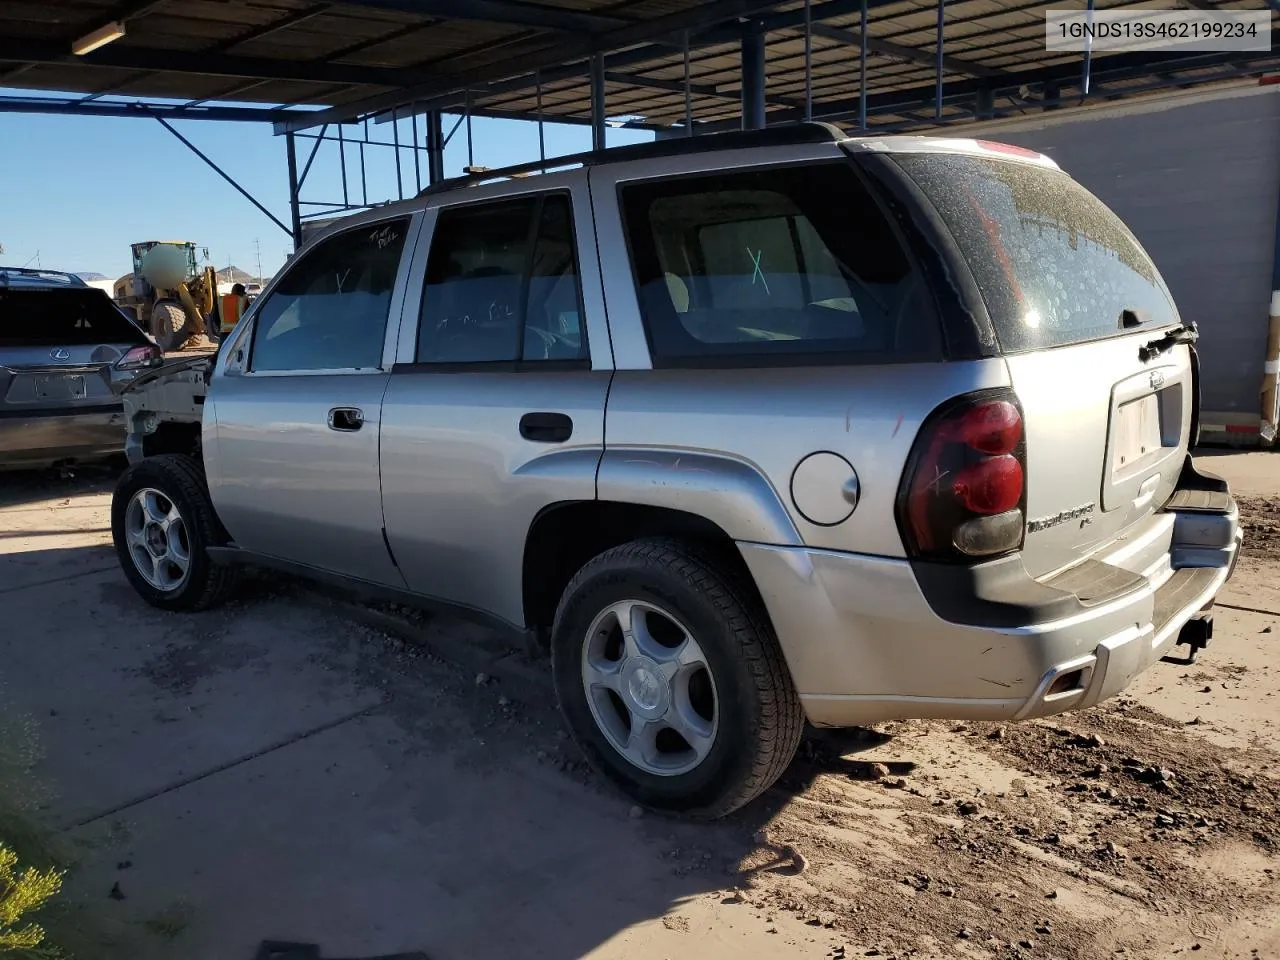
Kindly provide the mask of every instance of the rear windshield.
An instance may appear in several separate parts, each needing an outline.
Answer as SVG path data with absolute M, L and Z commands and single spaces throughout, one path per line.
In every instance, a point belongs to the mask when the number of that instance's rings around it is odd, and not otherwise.
M 731 358 L 806 356 L 844 362 L 931 359 L 940 354 L 940 336 L 928 292 L 883 214 L 845 162 L 798 167 L 770 168 L 623 185 L 620 195 L 645 325 L 655 364 Z
M 92 288 L 32 290 L 0 289 L 0 346 L 70 346 L 103 344 L 140 344 L 146 342 L 142 331 L 120 312 L 104 292 Z
M 1153 263 L 1121 220 L 1097 198 L 1061 171 L 1021 162 L 956 155 L 902 154 L 896 159 L 934 204 L 967 261 L 985 301 L 1002 348 L 1013 353 L 1105 338 L 1125 331 L 1123 313 L 1130 310 L 1143 326 L 1177 322 L 1175 303 Z

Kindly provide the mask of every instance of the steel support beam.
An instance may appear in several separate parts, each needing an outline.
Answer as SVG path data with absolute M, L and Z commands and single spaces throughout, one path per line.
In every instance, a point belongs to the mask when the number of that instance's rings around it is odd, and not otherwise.
M 291 216 L 291 229 L 280 224 L 283 229 L 290 233 L 293 239 L 295 252 L 302 245 L 302 237 L 301 216 L 299 198 L 299 187 L 295 140 L 293 133 L 288 133 L 286 137 L 286 146 Z
M 692 94 L 690 75 L 690 52 L 688 31 L 682 35 L 682 55 L 684 107 L 684 124 L 686 136 L 692 136 L 694 132 L 693 127 Z
M 686 93 L 686 85 L 681 81 L 667 80 L 611 71 L 605 71 L 606 82 L 682 94 Z M 742 94 L 723 90 L 713 84 L 691 83 L 687 91 L 693 95 L 729 102 L 740 103 Z M 805 101 L 771 96 L 766 93 L 766 101 L 770 104 L 802 108 Z
M 995 109 L 995 98 L 992 90 L 988 88 L 984 88 L 977 91 L 975 99 L 975 116 L 979 119 L 985 119 L 991 117 Z
M 1086 40 L 1082 69 L 1081 89 L 1081 100 L 1087 97 L 1090 91 L 1092 60 L 1092 40 L 1090 35 Z M 1087 0 L 1088 24 L 1092 27 L 1094 8 L 1094 0 Z
M 766 48 L 763 24 L 758 20 L 749 20 L 742 25 L 741 50 L 742 109 L 741 122 L 743 130 L 763 129 L 765 125 Z
M 912 47 L 868 36 L 866 40 L 866 47 L 869 51 L 883 54 L 908 62 L 933 67 L 937 64 L 935 54 L 927 50 Z M 958 57 L 944 54 L 943 65 L 948 72 L 975 77 L 995 78 L 1007 75 L 1006 71 L 971 62 Z M 811 28 L 814 36 L 854 46 L 860 46 L 862 39 L 860 31 L 841 28 L 815 21 Z
M 86 21 L 78 27 L 72 40 L 115 22 L 124 22 L 142 17 L 166 4 L 170 0 L 129 0 L 100 13 L 91 21 Z
M 244 83 L 239 83 L 212 96 L 186 102 L 183 106 L 190 107 L 209 102 L 221 102 L 235 97 L 271 82 L 266 80 L 255 80 Z
M 858 113 L 859 129 L 865 133 L 867 126 L 867 108 L 869 95 L 867 86 L 868 74 L 867 64 L 869 47 L 868 24 L 868 0 L 860 0 L 860 20 L 859 41 L 860 39 Z
M 927 128 L 933 130 L 970 123 L 978 119 L 972 109 L 957 101 L 953 101 L 952 105 L 963 110 L 946 117 L 940 124 L 931 117 L 920 117 L 900 107 L 890 110 L 880 110 L 879 113 L 892 113 L 911 118 L 906 122 L 880 124 L 875 127 L 875 133 L 917 132 Z M 1237 79 L 1280 68 L 1280 58 L 1270 53 L 1271 61 L 1242 68 L 1227 61 L 1211 68 L 1212 72 L 1202 75 L 1201 84 Z M 1154 82 L 1145 82 L 1123 88 L 1112 88 L 1107 91 L 1104 98 L 1108 101 L 1120 101 L 1157 91 L 1177 88 L 1177 82 L 1165 79 Z M 1018 100 L 1010 94 L 1003 94 L 1002 98 L 1010 101 L 1012 107 L 993 109 L 989 118 L 1001 118 L 1024 115 L 1026 111 Z M 1057 105 L 1072 107 L 1079 105 L 1079 97 L 1072 95 L 1061 99 Z M 1144 72 L 1135 71 L 1126 76 L 1112 76 L 1110 80 L 1138 79 Z M 1202 65 L 1195 69 L 1206 69 Z M 1041 106 L 1048 105 L 1040 101 Z
M 686 89 L 686 84 L 677 80 L 669 80 L 613 71 L 605 71 L 605 81 L 616 84 L 683 94 Z M 722 91 L 715 85 L 710 84 L 690 83 L 687 89 L 694 95 L 736 101 L 740 99 L 738 94 Z
M 327 125 L 321 128 L 319 135 L 315 137 L 315 141 L 307 160 L 297 181 L 297 185 L 299 192 L 304 185 L 313 163 L 320 148 L 325 138 L 325 134 L 328 128 Z
M 155 72 L 224 76 L 246 79 L 263 79 L 338 84 L 391 86 L 420 81 L 435 74 L 421 69 L 398 69 L 360 66 L 314 61 L 280 60 L 215 53 L 133 48 L 110 44 L 75 60 L 90 65 Z M 69 50 L 55 42 L 7 39 L 0 39 L 0 61 L 26 62 L 55 64 L 67 61 L 70 56 Z
M 341 0 L 348 5 L 372 9 L 387 10 L 436 17 L 449 20 L 464 20 L 523 27 L 544 31 L 558 31 L 574 33 L 603 33 L 634 24 L 633 20 L 513 0 Z
M 329 3 L 319 3 L 253 28 L 241 34 L 213 46 L 208 52 L 227 52 L 245 43 L 264 38 L 278 32 L 315 18 L 328 12 L 335 4 Z M 198 51 L 195 56 L 203 56 L 206 51 Z
M 470 87 L 471 91 L 489 96 L 523 92 L 534 87 L 539 74 L 544 84 L 584 77 L 589 74 L 589 60 L 579 60 L 548 68 L 535 69 L 522 75 Z M 670 39 L 658 38 L 654 42 L 609 54 L 605 58 L 606 70 L 614 70 L 672 55 Z M 740 43 L 741 25 L 734 24 L 727 27 L 702 27 L 682 29 L 675 35 L 677 42 L 673 45 L 682 51 L 685 44 L 685 33 L 690 34 L 689 46 L 714 46 Z M 864 6 L 874 9 L 900 0 L 827 0 L 812 6 L 812 15 L 815 21 L 825 17 L 838 17 L 856 13 Z M 794 10 L 762 16 L 766 33 L 789 30 L 803 24 L 803 11 Z M 464 100 L 463 87 L 459 86 L 449 93 L 428 97 L 413 97 L 412 101 L 424 101 L 419 105 L 444 110 L 457 107 Z M 802 106 L 799 102 L 770 97 L 768 102 L 782 105 Z M 739 95 L 727 94 L 732 100 L 740 101 Z M 925 56 L 932 62 L 931 55 L 926 52 Z
M 166 118 L 176 120 L 198 120 L 264 122 L 273 122 L 288 115 L 285 111 L 251 108 L 103 102 L 88 102 L 80 100 L 62 100 L 16 96 L 12 97 L 0 97 L 0 113 L 152 118 Z
M 172 126 L 162 117 L 156 117 L 157 121 L 169 132 L 234 188 L 268 218 L 288 234 L 289 228 L 211 159 Z M 296 159 L 294 151 L 293 137 L 288 139 L 288 154 L 290 173 L 290 188 L 296 212 Z
M 1264 365 L 1259 407 L 1260 419 L 1260 440 L 1263 447 L 1271 447 L 1276 443 L 1280 417 L 1280 378 L 1276 367 L 1280 364 L 1280 203 L 1277 204 L 1274 231 L 1273 264 L 1270 305 L 1268 313 L 1266 345 L 1263 359 Z
M 441 111 L 433 110 L 426 113 L 426 139 L 428 163 L 428 184 L 434 184 L 444 179 L 444 137 Z
M 606 145 L 606 114 L 605 75 L 603 57 L 597 53 L 592 59 L 590 78 L 592 150 L 604 150 Z
M 431 20 L 420 23 L 416 23 L 403 26 L 384 34 L 355 42 L 327 53 L 323 59 L 331 61 L 341 60 L 353 54 L 396 40 L 404 38 L 435 25 L 438 21 Z
M 471 90 L 490 96 L 521 92 L 534 88 L 536 73 L 540 72 L 543 84 L 584 77 L 589 73 L 589 61 L 581 60 L 485 84 L 481 90 L 473 84 Z M 665 42 L 654 42 L 606 55 L 605 65 L 608 71 L 672 55 Z M 858 13 L 864 5 L 871 10 L 900 0 L 827 0 L 812 6 L 812 18 L 817 21 L 825 17 L 839 17 Z M 741 43 L 741 25 L 735 24 L 725 27 L 689 28 L 691 46 L 717 46 Z M 803 10 L 791 10 L 762 16 L 766 33 L 790 30 L 803 25 Z M 463 103 L 463 88 L 459 87 L 448 93 L 426 99 L 428 106 L 447 110 Z M 769 102 L 800 107 L 802 103 L 769 97 Z M 683 30 L 679 35 L 679 47 L 683 49 Z M 932 55 L 926 52 L 925 56 L 932 65 Z
M 935 120 L 941 120 L 943 113 L 943 96 L 945 52 L 944 47 L 945 15 L 945 0 L 936 0 L 937 8 L 936 47 L 935 88 Z
M 1231 64 L 1253 64 L 1240 71 L 1240 76 L 1272 69 L 1280 58 L 1280 54 L 1269 52 L 1247 53 L 1237 51 L 1221 53 L 1172 54 L 1167 52 L 1134 52 L 1093 59 L 1094 85 L 1114 80 L 1136 78 L 1155 71 L 1206 69 Z M 1057 83 L 1062 89 L 1080 84 L 1080 62 L 1072 60 L 1042 68 L 1012 72 L 1003 80 L 994 82 L 984 79 L 957 80 L 947 85 L 943 99 L 944 104 L 971 107 L 979 92 L 985 89 L 997 97 L 1018 90 L 1022 85 L 1033 86 Z M 868 114 L 888 114 L 932 106 L 936 93 L 936 83 L 870 95 L 866 99 Z M 860 98 L 856 98 L 815 103 L 814 115 L 817 120 L 836 120 L 857 116 Z M 788 110 L 774 115 L 774 122 L 797 122 L 802 119 L 802 111 Z M 706 124 L 706 132 L 724 131 L 739 126 L 730 119 Z
M 433 103 L 432 107 L 456 106 L 458 94 L 467 89 L 480 96 L 492 92 L 488 85 L 517 77 L 529 77 L 536 70 L 548 70 L 587 60 L 595 54 L 620 51 L 664 37 L 678 38 L 683 30 L 695 31 L 761 13 L 777 6 L 780 0 L 710 0 L 694 7 L 627 26 L 602 35 L 575 35 L 530 53 L 473 69 L 436 74 L 436 79 L 314 113 L 308 120 L 289 120 L 276 128 L 279 133 L 389 110 L 403 104 L 449 96 L 454 98 L 448 103 Z M 579 66 L 570 76 L 580 75 L 583 67 Z

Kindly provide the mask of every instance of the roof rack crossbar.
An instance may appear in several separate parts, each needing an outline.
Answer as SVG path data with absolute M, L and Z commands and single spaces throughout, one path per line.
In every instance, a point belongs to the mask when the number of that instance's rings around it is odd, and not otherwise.
M 759 130 L 731 131 L 647 142 L 536 160 L 450 178 L 424 188 L 415 196 L 424 197 L 490 181 L 563 168 L 686 155 L 721 150 L 838 142 L 847 138 L 847 134 L 835 124 L 820 122 L 781 124 Z

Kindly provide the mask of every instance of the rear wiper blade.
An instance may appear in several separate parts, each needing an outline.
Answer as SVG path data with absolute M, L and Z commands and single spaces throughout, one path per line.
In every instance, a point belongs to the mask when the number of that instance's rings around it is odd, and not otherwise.
M 1180 344 L 1194 344 L 1198 339 L 1198 329 L 1195 322 L 1186 322 L 1179 328 L 1151 341 L 1139 348 L 1139 359 L 1144 363 Z

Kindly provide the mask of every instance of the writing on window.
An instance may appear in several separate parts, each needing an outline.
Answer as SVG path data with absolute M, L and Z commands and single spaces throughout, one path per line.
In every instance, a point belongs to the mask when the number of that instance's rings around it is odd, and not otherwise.
M 476 363 L 583 359 L 587 356 L 570 201 L 566 195 L 553 194 L 443 208 L 439 213 L 427 265 L 416 359 L 423 363 Z
M 251 365 L 254 370 L 374 369 L 380 366 L 390 306 L 409 222 L 407 218 L 376 225 L 359 227 L 324 240 L 291 266 L 260 309 L 254 333 Z

